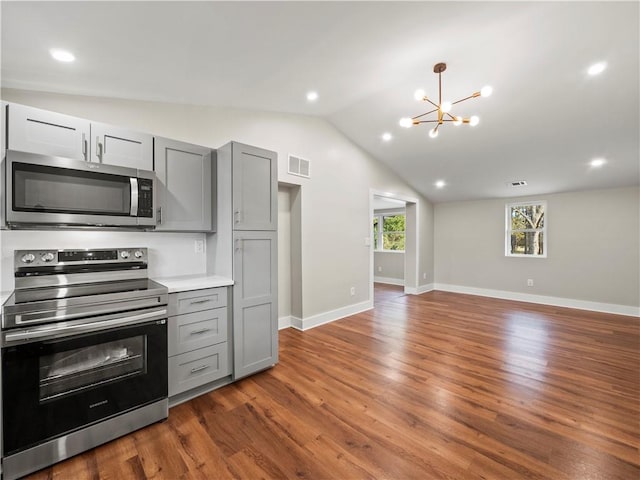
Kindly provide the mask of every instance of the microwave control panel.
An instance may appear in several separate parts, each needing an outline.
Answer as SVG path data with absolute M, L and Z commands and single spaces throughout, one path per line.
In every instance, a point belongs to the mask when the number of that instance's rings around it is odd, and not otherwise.
M 138 178 L 138 217 L 153 218 L 153 183 L 152 179 Z

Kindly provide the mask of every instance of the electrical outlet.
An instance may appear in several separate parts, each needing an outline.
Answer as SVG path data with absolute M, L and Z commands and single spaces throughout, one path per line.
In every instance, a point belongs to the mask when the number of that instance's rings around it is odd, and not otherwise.
M 427 274 L 425 273 L 423 273 L 423 279 L 426 279 L 427 278 Z
M 382 267 L 380 266 L 378 266 L 378 272 L 382 272 Z
M 531 287 L 534 286 L 534 280 L 532 279 L 527 279 L 527 286 Z
M 195 240 L 194 247 L 195 252 L 196 254 L 200 254 L 204 253 L 204 241 L 202 240 Z
M 350 294 L 351 296 L 355 296 L 356 290 L 355 292 L 355 287 L 351 287 L 350 290 Z

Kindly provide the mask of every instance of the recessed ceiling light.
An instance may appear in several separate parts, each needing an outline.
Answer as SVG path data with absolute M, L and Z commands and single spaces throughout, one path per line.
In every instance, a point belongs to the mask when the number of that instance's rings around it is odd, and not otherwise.
M 50 52 L 51 56 L 55 59 L 61 62 L 65 62 L 67 63 L 72 62 L 75 60 L 75 56 L 70 52 L 65 50 L 59 49 L 51 49 Z
M 592 76 L 598 75 L 604 71 L 606 67 L 606 63 L 604 62 L 599 62 L 590 66 L 588 70 L 588 74 Z
M 595 158 L 597 159 L 593 159 L 590 163 L 591 167 L 597 168 L 601 167 L 608 162 L 606 162 L 606 159 L 602 158 Z
M 318 100 L 319 96 L 317 92 L 315 91 L 309 91 L 306 96 L 307 100 L 310 102 L 314 102 Z
M 438 188 L 443 188 L 446 184 L 444 180 L 439 180 L 435 182 L 435 186 Z
M 386 132 L 384 133 L 383 133 L 381 137 L 383 141 L 387 142 L 391 140 L 393 138 L 391 134 L 392 133 Z

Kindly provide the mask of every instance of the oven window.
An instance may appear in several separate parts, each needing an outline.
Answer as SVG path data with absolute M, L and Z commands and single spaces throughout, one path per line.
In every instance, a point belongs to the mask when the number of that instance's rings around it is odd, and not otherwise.
M 147 369 L 146 354 L 146 335 L 137 336 L 51 354 L 40 357 L 39 374 L 39 397 L 41 402 L 57 398 L 86 389 L 136 375 L 145 374 Z
M 129 177 L 95 172 L 91 172 L 47 166 L 15 163 L 13 174 L 13 210 L 22 211 L 87 214 L 100 215 L 129 215 L 130 209 L 131 188 Z

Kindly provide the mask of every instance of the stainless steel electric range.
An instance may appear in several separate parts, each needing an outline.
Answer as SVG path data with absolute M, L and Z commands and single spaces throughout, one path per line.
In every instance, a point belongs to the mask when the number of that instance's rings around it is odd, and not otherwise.
M 146 248 L 16 251 L 14 258 L 15 291 L 3 306 L 1 327 L 2 421 L 2 469 L 5 480 L 15 479 L 167 417 L 167 288 L 149 279 L 147 274 L 148 253 Z

